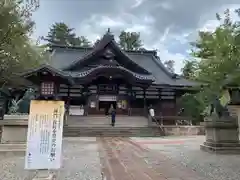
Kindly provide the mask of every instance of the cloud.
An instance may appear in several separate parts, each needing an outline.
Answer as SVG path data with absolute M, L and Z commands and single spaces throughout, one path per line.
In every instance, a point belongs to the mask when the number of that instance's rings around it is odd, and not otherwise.
M 136 2 L 130 7 L 132 8 L 136 8 L 142 4 L 145 0 L 133 0 Z
M 172 10 L 173 7 L 172 4 L 166 1 L 162 2 L 161 2 L 156 6 L 159 6 L 164 9 L 167 10 Z
M 141 33 L 141 37 L 144 44 L 148 49 L 158 49 L 159 55 L 163 61 L 171 59 L 171 60 L 175 60 L 175 68 L 178 73 L 183 65 L 183 60 L 186 58 L 190 48 L 189 42 L 196 40 L 198 30 L 213 30 L 217 27 L 219 22 L 216 21 L 215 16 L 216 12 L 223 12 L 226 8 L 230 8 L 231 12 L 236 8 L 240 7 L 240 0 L 213 0 L 209 1 L 205 0 L 183 0 L 179 1 L 173 0 L 103 0 L 91 0 L 73 1 L 65 0 L 57 1 L 42 0 L 38 12 L 34 13 L 34 18 L 37 24 L 34 36 L 35 37 L 46 35 L 50 25 L 56 22 L 61 21 L 65 22 L 71 27 L 75 28 L 77 34 L 86 36 L 90 40 L 93 42 L 104 34 L 107 30 L 107 28 L 111 28 L 111 30 L 117 37 L 121 30 L 136 31 Z M 238 18 L 233 15 L 234 20 Z

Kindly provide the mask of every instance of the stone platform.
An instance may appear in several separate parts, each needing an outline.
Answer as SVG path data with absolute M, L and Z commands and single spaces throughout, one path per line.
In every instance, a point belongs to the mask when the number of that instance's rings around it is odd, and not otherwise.
M 12 119 L 14 120 L 1 120 L 0 123 L 1 128 L 2 126 L 1 143 L 25 143 L 27 138 L 27 132 L 28 124 L 28 120 L 18 120 Z
M 116 122 L 115 127 L 111 127 L 111 120 L 110 116 L 98 115 L 91 115 L 87 116 L 68 116 L 67 119 L 66 125 L 64 128 L 64 136 L 69 137 L 85 136 L 89 136 L 93 137 L 98 136 L 116 137 L 117 136 L 132 137 L 136 136 L 137 137 L 150 137 L 167 135 L 171 136 L 186 135 L 186 136 L 193 135 L 204 135 L 205 131 L 203 126 L 189 126 L 163 125 L 160 129 L 159 125 L 153 124 L 149 124 L 148 119 L 143 116 L 126 116 L 120 115 L 116 117 Z
M 10 154 L 14 154 L 23 155 L 25 154 L 26 146 L 27 135 L 28 123 L 28 115 L 5 115 L 3 120 L 0 121 L 1 133 L 0 153 L 4 153 L 5 155 Z
M 239 140 L 238 123 L 236 119 L 229 117 L 229 119 L 219 119 L 215 120 L 214 118 L 210 118 L 205 121 L 204 124 L 206 131 L 206 140 L 201 146 L 200 144 L 200 149 L 206 151 L 221 154 L 240 154 L 240 144 Z
M 240 154 L 240 144 L 238 143 L 215 143 L 205 142 L 201 145 L 200 146 L 201 150 L 207 151 L 208 152 L 220 154 Z

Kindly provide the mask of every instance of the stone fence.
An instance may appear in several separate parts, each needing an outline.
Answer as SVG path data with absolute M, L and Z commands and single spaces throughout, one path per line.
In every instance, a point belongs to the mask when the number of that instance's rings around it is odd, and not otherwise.
M 162 127 L 164 131 L 166 136 L 174 135 L 175 136 L 188 136 L 201 135 L 205 135 L 205 130 L 204 126 L 173 126 L 175 125 L 171 126 L 164 125 L 163 127 L 162 125 Z

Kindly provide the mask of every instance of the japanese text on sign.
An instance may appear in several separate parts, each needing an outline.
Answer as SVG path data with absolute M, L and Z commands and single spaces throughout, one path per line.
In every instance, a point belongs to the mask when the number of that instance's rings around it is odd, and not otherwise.
M 63 126 L 64 108 L 64 101 L 39 101 L 33 100 L 31 102 L 29 119 L 28 126 L 27 151 L 26 149 L 25 168 L 28 169 L 56 169 L 60 168 L 61 157 L 62 135 Z

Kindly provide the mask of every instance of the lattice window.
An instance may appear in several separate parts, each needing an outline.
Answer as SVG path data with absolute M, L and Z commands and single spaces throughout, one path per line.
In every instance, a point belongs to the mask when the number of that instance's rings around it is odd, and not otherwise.
M 41 94 L 44 95 L 53 95 L 54 93 L 54 83 L 52 82 L 42 82 L 41 85 Z

